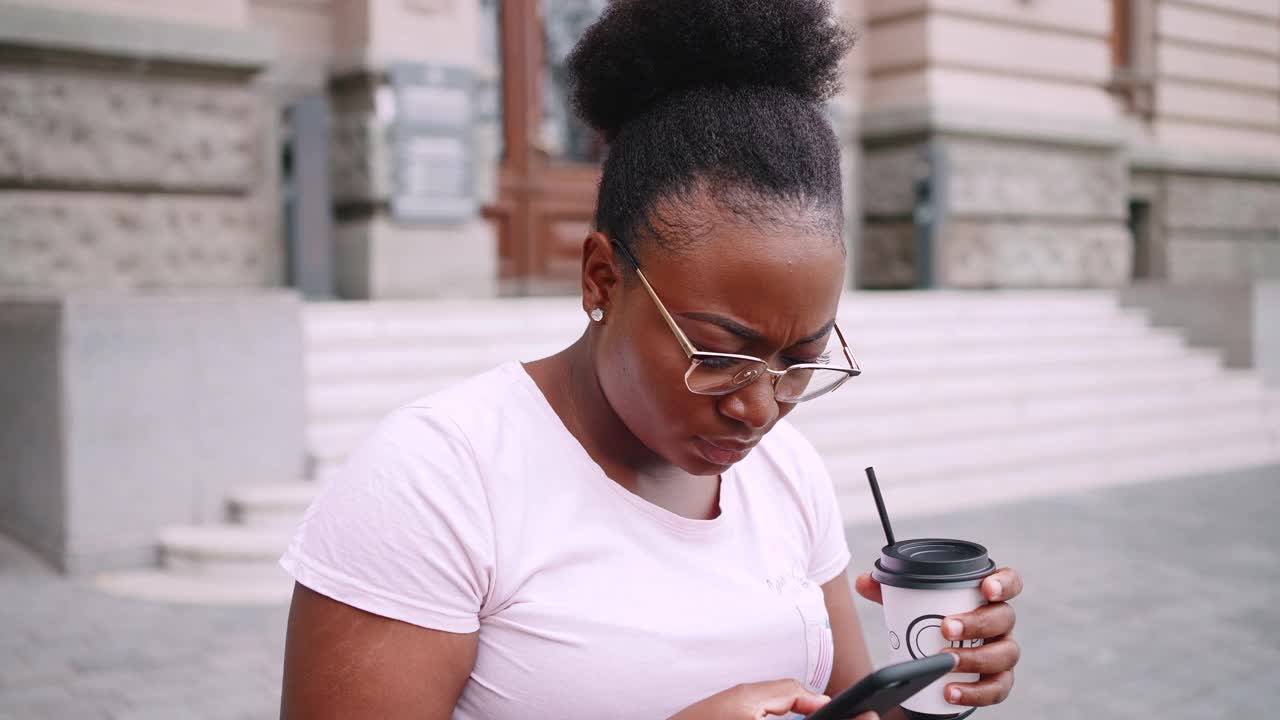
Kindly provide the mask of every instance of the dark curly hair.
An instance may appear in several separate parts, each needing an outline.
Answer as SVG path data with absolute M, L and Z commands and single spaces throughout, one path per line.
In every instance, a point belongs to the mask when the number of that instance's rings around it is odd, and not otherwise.
M 754 222 L 785 219 L 789 222 L 817 223 L 839 240 L 843 219 L 838 144 L 822 105 L 839 90 L 839 64 L 854 42 L 851 34 L 835 22 L 829 0 L 614 0 L 581 39 L 568 58 L 572 102 L 578 115 L 610 143 L 597 199 L 596 224 L 600 231 L 634 251 L 638 241 L 651 241 L 672 249 L 696 240 L 706 231 L 705 221 L 686 211 L 681 200 L 706 192 L 720 207 Z

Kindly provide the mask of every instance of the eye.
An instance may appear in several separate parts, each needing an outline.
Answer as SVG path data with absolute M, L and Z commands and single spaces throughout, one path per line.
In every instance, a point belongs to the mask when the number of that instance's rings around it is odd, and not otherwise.
M 699 358 L 699 364 L 703 367 L 714 370 L 727 369 L 735 366 L 741 362 L 732 358 L 718 357 L 703 357 Z
M 804 364 L 829 364 L 831 356 L 829 351 L 813 358 L 795 358 L 785 357 L 781 359 L 789 366 Z

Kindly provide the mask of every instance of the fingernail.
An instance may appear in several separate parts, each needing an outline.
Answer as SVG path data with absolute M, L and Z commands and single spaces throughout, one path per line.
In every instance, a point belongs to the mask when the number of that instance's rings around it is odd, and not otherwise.
M 997 581 L 994 580 L 990 582 L 990 598 L 993 600 L 998 600 L 1001 598 L 1003 590 L 1002 585 Z
M 956 620 L 945 620 L 944 625 L 948 638 L 954 640 L 961 638 L 963 631 L 963 626 L 961 622 Z
M 957 688 L 952 688 L 947 691 L 947 698 L 949 702 L 953 703 L 957 703 L 960 699 L 960 692 Z

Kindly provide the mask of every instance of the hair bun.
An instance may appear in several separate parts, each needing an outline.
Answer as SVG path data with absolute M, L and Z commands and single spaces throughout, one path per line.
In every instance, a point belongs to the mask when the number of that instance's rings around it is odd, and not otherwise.
M 695 87 L 720 87 L 769 86 L 783 89 L 816 103 L 826 100 L 840 89 L 839 62 L 853 44 L 853 36 L 834 20 L 830 0 L 613 0 L 598 20 L 588 29 L 567 59 L 572 103 L 582 120 L 611 140 L 626 122 L 664 97 Z

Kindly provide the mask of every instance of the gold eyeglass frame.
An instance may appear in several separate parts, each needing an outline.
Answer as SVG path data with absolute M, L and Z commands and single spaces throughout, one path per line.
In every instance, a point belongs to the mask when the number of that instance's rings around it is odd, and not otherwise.
M 630 251 L 618 241 L 611 239 L 611 245 L 620 250 L 634 268 L 641 283 L 653 301 L 667 325 L 675 336 L 681 348 L 691 362 L 684 376 L 686 388 L 694 394 L 713 396 L 727 395 L 747 387 L 762 377 L 769 376 L 774 389 L 776 401 L 791 404 L 805 402 L 827 394 L 837 389 L 850 379 L 861 374 L 861 370 L 838 324 L 832 323 L 850 368 L 841 368 L 819 363 L 804 363 L 793 365 L 784 370 L 773 370 L 764 359 L 747 355 L 701 351 L 696 348 L 681 329 L 660 299 L 645 276 L 638 262 Z M 749 376 L 731 388 L 721 392 L 695 391 L 690 384 L 690 377 L 703 361 L 709 358 L 721 358 L 751 362 L 764 371 Z M 792 370 L 842 371 L 847 376 L 817 394 L 788 401 L 777 400 L 776 389 L 779 379 Z

